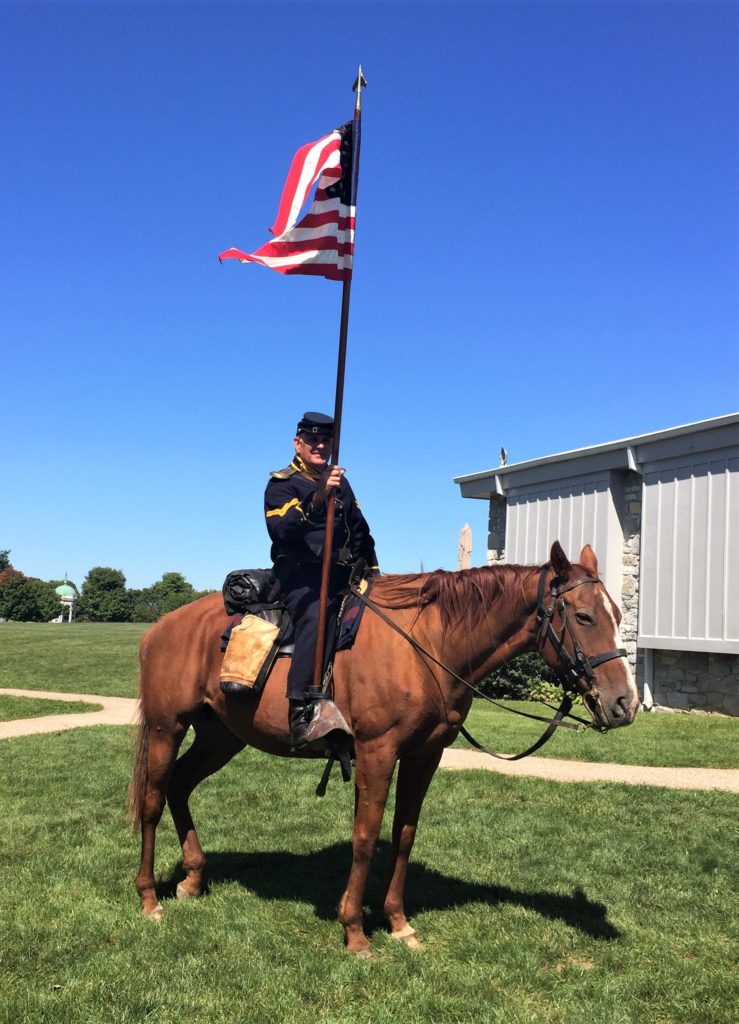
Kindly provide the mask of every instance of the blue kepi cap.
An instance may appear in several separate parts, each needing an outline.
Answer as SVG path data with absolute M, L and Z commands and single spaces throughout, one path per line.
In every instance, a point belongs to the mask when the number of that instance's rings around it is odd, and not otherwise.
M 332 437 L 334 430 L 334 418 L 318 412 L 305 412 L 297 426 L 297 433 L 306 433 Z

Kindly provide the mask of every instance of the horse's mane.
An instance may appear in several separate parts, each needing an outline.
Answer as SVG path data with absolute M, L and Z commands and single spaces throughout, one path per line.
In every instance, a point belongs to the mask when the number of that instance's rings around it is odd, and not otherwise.
M 501 613 L 512 609 L 519 602 L 524 586 L 532 576 L 539 573 L 540 568 L 535 566 L 500 565 L 474 568 L 452 572 L 441 569 L 428 573 L 385 575 L 375 580 L 370 596 L 378 605 L 390 609 L 415 608 L 418 612 L 433 603 L 438 608 L 444 630 L 460 626 L 471 628 L 478 623 L 493 600 L 501 601 Z

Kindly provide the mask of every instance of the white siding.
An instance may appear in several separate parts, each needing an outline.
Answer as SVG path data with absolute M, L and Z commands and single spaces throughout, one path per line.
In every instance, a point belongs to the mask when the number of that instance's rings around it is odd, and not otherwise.
M 596 478 L 565 481 L 524 490 L 508 497 L 505 551 L 507 564 L 542 564 L 548 560 L 552 543 L 558 539 L 571 561 L 577 560 L 584 545 L 590 544 L 598 558 L 600 571 L 611 594 L 618 602 L 621 591 L 621 555 L 623 538 L 609 485 L 609 473 L 605 472 Z
M 731 453 L 714 452 L 677 459 L 647 471 L 644 478 L 639 616 L 639 645 L 648 647 L 739 653 L 739 531 L 735 528 L 739 518 L 739 459 Z

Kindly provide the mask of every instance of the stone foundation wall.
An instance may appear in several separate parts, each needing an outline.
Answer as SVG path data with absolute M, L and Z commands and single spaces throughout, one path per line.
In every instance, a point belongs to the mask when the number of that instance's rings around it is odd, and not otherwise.
M 622 612 L 621 633 L 624 646 L 627 650 L 632 671 L 636 674 L 641 667 L 642 658 L 638 656 L 637 646 L 640 555 L 640 544 L 642 501 L 642 478 L 640 474 L 628 471 L 625 475 L 622 502 L 622 506 L 618 511 L 623 531 L 621 608 Z
M 683 711 L 697 710 L 739 716 L 739 656 L 731 654 L 654 650 L 653 655 L 653 671 L 652 692 L 655 705 Z
M 491 499 L 489 507 L 487 565 L 502 564 L 505 560 L 505 541 L 507 506 L 505 500 Z

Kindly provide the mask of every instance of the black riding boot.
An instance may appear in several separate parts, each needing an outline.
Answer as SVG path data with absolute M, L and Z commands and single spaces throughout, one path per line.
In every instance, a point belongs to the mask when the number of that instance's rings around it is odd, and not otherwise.
M 291 747 L 294 752 L 307 746 L 306 734 L 315 712 L 315 703 L 308 699 L 291 699 L 289 701 L 289 720 L 291 736 Z

